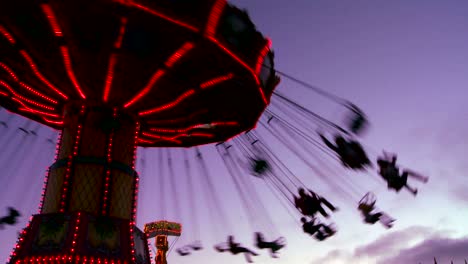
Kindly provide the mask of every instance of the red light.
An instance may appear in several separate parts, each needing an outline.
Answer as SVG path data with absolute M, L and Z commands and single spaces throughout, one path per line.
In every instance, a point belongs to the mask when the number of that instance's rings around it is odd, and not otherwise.
M 72 164 L 74 156 L 76 156 L 78 152 L 78 148 L 80 140 L 82 128 L 82 124 L 79 124 L 76 131 L 76 135 L 73 147 L 73 154 L 68 156 L 68 160 L 67 163 L 65 176 L 62 189 L 62 193 L 60 205 L 60 209 L 59 211 L 63 213 L 65 209 L 65 204 L 67 193 L 70 175 L 71 173 Z M 85 108 L 83 104 L 80 111 L 80 115 L 83 115 Z
M 10 95 L 2 91 L 0 91 L 0 95 L 6 96 Z
M 41 213 L 44 201 L 45 195 L 47 188 L 48 179 L 50 171 L 51 170 L 47 170 L 46 175 L 44 181 L 43 189 L 42 194 L 41 200 L 39 205 L 39 209 L 38 213 L 40 214 Z M 62 137 L 63 133 L 61 131 L 58 136 L 58 138 L 56 146 L 56 151 L 54 159 L 54 161 L 57 161 L 58 159 L 59 152 L 61 143 L 62 141 Z
M 71 249 L 71 253 L 73 253 L 75 251 L 76 241 L 78 234 L 80 224 L 80 220 L 81 214 L 82 213 L 78 212 L 77 218 L 75 226 L 75 231 L 73 235 L 73 237 Z M 71 257 L 69 257 L 69 260 L 71 260 Z
M 210 40 L 224 51 L 239 63 L 245 68 L 251 72 L 252 73 L 254 73 L 250 66 L 241 59 L 226 47 L 222 44 L 215 38 L 211 36 L 209 36 L 208 39 Z M 256 77 L 257 82 L 259 82 L 257 78 Z
M 185 99 L 186 98 L 194 94 L 195 92 L 194 90 L 190 90 L 186 92 L 173 101 L 167 104 L 145 111 L 139 113 L 140 116 L 143 116 L 166 110 L 171 108 L 175 106 Z
M 36 102 L 20 95 L 16 93 L 12 87 L 5 82 L 1 80 L 0 81 L 0 85 L 8 89 L 17 99 L 21 101 L 21 100 L 39 107 L 43 108 L 47 110 L 55 110 L 55 108 L 51 106 L 49 106 L 42 104 Z M 5 96 L 9 95 L 5 93 L 4 93 Z
M 231 73 L 229 73 L 229 74 L 212 79 L 201 84 L 200 87 L 201 89 L 205 89 L 223 82 L 229 80 L 233 78 L 235 76 Z
M 140 112 L 139 113 L 140 116 L 143 116 L 166 110 L 171 108 L 177 105 L 185 99 L 194 94 L 195 90 L 191 89 L 186 92 L 177 98 L 173 101 L 162 106 L 157 107 L 152 109 Z M 200 88 L 205 89 L 225 81 L 231 79 L 234 75 L 230 73 L 228 75 L 215 78 L 204 83 L 200 85 Z
M 133 104 L 147 94 L 153 87 L 158 80 L 165 74 L 165 70 L 160 69 L 155 72 L 148 83 L 143 89 L 140 93 L 139 93 L 132 99 L 123 106 L 126 108 Z M 173 55 L 171 55 L 165 63 L 166 67 L 170 68 L 179 60 L 190 50 L 194 47 L 193 43 L 189 42 L 186 42 L 183 46 L 176 51 Z
M 108 100 L 113 78 L 115 65 L 117 61 L 117 54 L 113 53 L 110 58 L 108 69 L 107 77 L 106 78 L 104 91 L 103 100 L 105 102 L 109 101 Z M 121 48 L 122 43 L 125 32 L 128 19 L 126 17 L 122 17 L 121 19 L 121 23 L 118 36 L 114 44 L 114 48 L 117 50 Z
M 140 99 L 150 91 L 155 83 L 156 83 L 158 79 L 162 77 L 165 73 L 165 71 L 163 70 L 157 70 L 150 79 L 150 80 L 147 85 L 143 88 L 143 90 L 132 99 L 123 106 L 126 108 L 133 104 Z
M 232 121 L 228 121 L 224 122 L 212 122 L 211 125 L 214 126 L 235 126 L 239 125 L 238 122 Z
M 27 53 L 26 51 L 22 50 L 20 52 L 22 56 L 23 56 L 28 63 L 30 67 L 33 71 L 36 76 L 45 84 L 50 88 L 60 95 L 62 98 L 67 99 L 69 98 L 64 94 L 57 88 L 48 81 L 39 71 L 37 67 L 37 66 L 32 59 Z
M 75 75 L 72 68 L 70 56 L 68 48 L 65 46 L 61 46 L 60 49 L 62 54 L 63 60 L 67 73 L 75 88 L 78 92 L 80 95 L 82 99 L 86 99 L 86 97 L 81 89 L 80 85 L 79 85 Z
M 190 42 L 186 42 L 183 46 L 176 51 L 165 63 L 166 67 L 170 68 L 179 60 L 189 51 L 194 48 L 194 44 Z
M 175 142 L 175 143 L 179 144 L 183 143 L 181 141 L 173 138 L 167 137 L 162 136 L 149 133 L 145 132 L 143 132 L 142 135 L 150 138 L 162 140 Z
M 109 63 L 107 75 L 105 82 L 104 92 L 103 99 L 104 102 L 107 102 L 108 100 L 113 79 L 115 65 L 117 61 L 117 55 L 112 53 L 109 62 Z
M 258 86 L 258 89 L 262 99 L 265 105 L 268 105 L 268 102 L 265 95 L 263 90 L 261 86 Z
M 15 40 L 12 36 L 1 24 L 0 27 L 0 32 L 13 46 L 16 42 Z
M 49 4 L 41 4 L 41 7 L 49 22 L 56 37 L 61 37 L 63 36 L 61 28 L 60 28 L 55 15 L 52 9 Z
M 257 60 L 256 69 L 255 73 L 256 71 L 257 76 L 260 74 L 262 63 L 270 50 L 271 46 L 271 41 L 270 39 L 266 39 L 266 43 L 265 45 L 261 51 L 259 56 Z
M 205 36 L 214 36 L 216 32 L 216 29 L 218 25 L 220 17 L 223 11 L 226 4 L 226 0 L 217 0 L 214 4 L 210 13 L 209 17 L 205 31 Z
M 111 172 L 110 165 L 112 162 L 112 149 L 114 133 L 113 129 L 109 136 L 109 141 L 107 149 L 107 165 L 108 167 L 106 171 L 106 175 L 104 189 L 103 200 L 102 215 L 106 214 L 107 210 L 108 204 L 107 200 L 109 199 L 108 196 L 109 190 L 110 178 Z M 117 110 L 118 109 L 114 108 L 113 117 L 116 118 L 117 114 Z
M 190 126 L 190 127 L 178 129 L 164 128 L 150 128 L 151 131 L 163 133 L 191 133 L 189 132 L 195 129 L 211 129 L 217 126 L 235 126 L 239 125 L 237 122 L 233 121 L 228 121 L 226 122 L 214 122 L 206 124 L 198 124 Z
M 150 144 L 154 144 L 159 141 L 169 141 L 173 142 L 177 144 L 181 144 L 183 142 L 177 139 L 183 137 L 206 137 L 213 138 L 214 136 L 213 134 L 201 132 L 197 132 L 183 133 L 179 130 L 171 130 L 173 131 L 167 130 L 159 130 L 156 132 L 161 132 L 166 133 L 170 131 L 171 132 L 178 132 L 178 134 L 174 136 L 171 137 L 153 134 L 145 132 L 141 133 L 145 136 L 150 138 L 157 139 L 153 141 L 143 139 L 139 139 L 139 142 L 142 143 Z
M 152 9 L 137 3 L 119 0 L 115 0 L 121 3 L 122 4 L 126 4 L 130 6 L 134 7 L 159 17 L 163 19 L 171 22 L 187 29 L 197 33 L 199 32 L 199 29 L 193 26 L 186 23 L 170 17 L 162 13 L 156 11 Z
M 128 19 L 126 17 L 122 17 L 121 19 L 121 23 L 118 37 L 115 43 L 114 44 L 115 49 L 120 49 L 122 44 L 123 39 L 126 29 L 126 27 Z
M 151 141 L 143 139 L 139 139 L 138 142 L 140 143 L 153 144 L 156 142 L 152 141 Z
M 56 121 L 48 119 L 44 117 L 42 117 L 43 120 L 48 123 L 52 125 L 62 125 L 65 123 L 62 121 Z
M 132 169 L 135 169 L 135 164 L 137 152 L 137 143 L 139 139 L 140 124 L 138 121 L 136 124 L 134 139 L 133 160 L 132 158 Z
M 247 64 L 241 59 L 231 51 L 219 42 L 214 36 L 219 18 L 222 12 L 222 10 L 225 4 L 225 0 L 217 0 L 212 9 L 205 33 L 205 35 L 208 39 L 219 47 L 239 63 L 248 70 L 250 71 L 254 79 L 258 86 L 258 88 L 261 98 L 265 105 L 267 105 L 268 101 L 260 85 L 260 82 L 256 73 L 254 69 Z M 199 32 L 199 29 L 178 20 L 174 19 L 154 10 L 144 6 L 140 4 L 135 3 L 132 1 L 116 0 L 115 1 L 125 5 L 127 5 L 135 7 L 159 17 L 172 22 L 178 25 L 186 28 L 195 32 Z
M 267 106 L 268 102 L 265 96 L 261 87 L 260 86 L 260 82 L 257 75 L 256 74 L 252 68 L 236 55 L 231 51 L 223 45 L 215 38 L 211 36 L 207 38 L 210 40 L 223 50 L 245 68 L 250 71 L 254 79 L 258 86 L 259 92 L 264 103 Z
M 29 112 L 41 115 L 53 117 L 59 117 L 59 115 L 52 113 L 50 113 L 34 109 L 25 105 L 23 102 L 18 99 L 13 97 L 12 100 L 17 102 L 24 108 L 19 108 L 19 110 L 27 112 Z
M 42 98 L 43 99 L 53 103 L 53 104 L 57 104 L 57 101 L 48 97 L 45 95 L 37 91 L 28 85 L 20 81 L 18 77 L 16 75 L 11 68 L 10 68 L 5 64 L 1 62 L 0 63 L 0 67 L 9 73 L 10 76 L 22 87 L 26 89 L 30 92 Z
M 191 136 L 204 137 L 212 138 L 215 136 L 212 134 L 206 133 L 196 132 L 195 133 L 191 133 L 183 136 L 189 136 L 193 137 Z

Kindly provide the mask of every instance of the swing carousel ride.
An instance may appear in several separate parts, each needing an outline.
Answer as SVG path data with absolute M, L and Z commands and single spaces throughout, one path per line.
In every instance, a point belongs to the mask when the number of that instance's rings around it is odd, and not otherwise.
M 21 0 L 0 2 L 0 105 L 7 110 L 30 120 L 15 130 L 13 126 L 13 115 L 4 112 L 1 123 L 2 147 L 9 159 L 30 155 L 41 156 L 52 150 L 54 131 L 41 145 L 39 129 L 44 125 L 59 131 L 54 162 L 47 170 L 39 210 L 20 234 L 8 263 L 150 263 L 151 238 L 156 236 L 157 262 L 166 263 L 166 251 L 170 250 L 167 235 L 181 236 L 180 226 L 169 232 L 166 227 L 179 224 L 165 221 L 149 223 L 143 232 L 136 225 L 139 178 L 136 168 L 137 146 L 143 157 L 139 161 L 140 174 L 157 175 L 159 191 L 150 193 L 156 198 L 158 216 L 165 218 L 165 212 L 174 211 L 179 221 L 183 212 L 177 198 L 169 199 L 168 188 L 172 196 L 178 196 L 183 185 L 191 215 L 186 219 L 194 235 L 191 243 L 176 250 L 179 255 L 186 256 L 203 248 L 198 228 L 197 208 L 202 204 L 209 208 L 210 218 L 218 234 L 233 229 L 220 200 L 218 187 L 209 172 L 210 163 L 199 146 L 213 144 L 225 166 L 255 234 L 256 248 L 269 250 L 271 257 L 278 257 L 279 251 L 286 246 L 286 239 L 266 240 L 260 230 L 277 230 L 252 181 L 260 182 L 271 191 L 298 222 L 301 215 L 307 218 L 302 229 L 320 241 L 332 236 L 336 231 L 332 224 L 321 224 L 316 217 L 317 211 L 326 217 L 322 204 L 335 209 L 327 200 L 308 188 L 305 179 L 296 175 L 271 145 L 273 141 L 292 154 L 322 181 L 344 195 L 355 197 L 362 194 L 353 183 L 343 177 L 344 184 L 337 185 L 317 166 L 326 167 L 329 161 L 342 163 L 347 170 L 367 170 L 371 162 L 356 139 L 367 125 L 367 117 L 354 105 L 275 69 L 269 40 L 256 30 L 247 13 L 221 0 L 186 1 L 161 0 L 37 1 Z M 280 80 L 280 76 L 336 102 L 352 115 L 348 123 L 333 122 L 290 99 L 287 95 L 274 91 Z M 243 253 L 248 263 L 259 254 L 235 242 L 234 236 L 228 236 L 227 242 L 213 246 L 219 252 Z M 399 173 L 394 161 L 390 162 L 379 172 L 392 189 L 399 190 L 407 184 L 398 180 Z M 145 155 L 153 148 L 158 152 L 157 158 L 148 166 Z M 14 224 L 17 214 L 1 218 L 1 224 Z M 11 170 L 23 165 L 25 158 L 9 163 Z M 203 195 L 206 200 L 200 204 L 193 197 Z M 14 139 L 19 133 L 20 143 L 14 146 Z M 376 203 L 366 198 L 367 208 Z M 330 135 L 335 137 L 335 144 L 327 140 Z M 199 193 L 194 189 L 197 184 L 203 188 Z M 266 220 L 259 224 L 259 214 Z M 10 180 L 2 187 L 7 191 Z M 34 145 L 38 151 L 27 151 Z M 149 173 L 148 167 L 158 167 Z

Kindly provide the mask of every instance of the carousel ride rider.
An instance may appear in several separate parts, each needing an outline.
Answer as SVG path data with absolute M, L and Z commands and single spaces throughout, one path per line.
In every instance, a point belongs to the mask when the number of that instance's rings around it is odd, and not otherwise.
M 263 176 L 270 168 L 270 166 L 267 160 L 257 157 L 253 158 L 250 158 L 250 168 L 252 172 L 255 176 Z
M 389 217 L 386 213 L 382 212 L 374 212 L 376 208 L 375 207 L 376 200 L 373 194 L 371 193 L 367 193 L 361 200 L 359 203 L 358 210 L 360 211 L 364 218 L 364 222 L 368 224 L 374 224 L 379 221 L 387 228 L 391 228 L 395 219 Z
M 347 127 L 353 133 L 357 135 L 362 133 L 365 130 L 369 123 L 365 114 L 362 110 L 355 105 L 351 103 L 350 102 L 347 106 L 347 107 L 350 111 L 351 109 L 352 115 L 349 119 Z
M 277 252 L 281 249 L 286 246 L 285 239 L 282 237 L 270 242 L 265 241 L 263 234 L 259 232 L 255 233 L 256 240 L 256 244 L 257 248 L 262 249 L 270 249 L 270 254 L 272 258 L 277 258 Z
M 304 215 L 310 216 L 314 216 L 318 212 L 324 216 L 328 218 L 329 216 L 322 206 L 322 204 L 329 208 L 333 213 L 338 209 L 332 204 L 329 201 L 310 190 L 308 190 L 307 194 L 304 188 L 298 188 L 299 197 L 294 196 L 294 200 L 296 208 Z
M 10 225 L 15 225 L 17 222 L 17 218 L 22 215 L 16 209 L 12 207 L 8 207 L 9 214 L 8 215 L 1 218 L 0 219 L 0 229 L 3 229 L 5 224 Z
M 398 158 L 394 154 L 390 159 L 384 152 L 384 157 L 380 157 L 376 160 L 379 167 L 379 173 L 382 177 L 387 183 L 388 189 L 392 189 L 398 192 L 404 187 L 410 191 L 413 195 L 417 194 L 418 190 L 408 185 L 408 176 L 418 180 L 425 183 L 428 181 L 428 177 L 420 175 L 418 173 L 408 170 L 403 170 L 400 176 L 399 168 L 396 164 L 396 159 Z
M 366 153 L 360 143 L 354 140 L 346 140 L 343 136 L 339 135 L 335 135 L 335 144 L 331 143 L 326 137 L 319 133 L 320 137 L 327 147 L 334 151 L 339 157 L 343 165 L 348 168 L 356 170 L 361 170 L 367 167 L 372 165 Z
M 227 244 L 227 248 L 220 246 L 222 245 L 217 245 L 213 248 L 219 252 L 223 252 L 228 251 L 232 253 L 234 255 L 236 255 L 240 253 L 244 253 L 245 258 L 248 263 L 252 263 L 253 262 L 251 258 L 251 256 L 258 256 L 258 254 L 251 250 L 247 248 L 242 246 L 238 243 L 234 242 L 234 238 L 231 234 L 228 238 Z
M 302 226 L 304 233 L 308 234 L 315 237 L 317 240 L 322 241 L 329 237 L 333 236 L 336 232 L 337 231 L 333 230 L 331 226 L 320 223 L 317 219 L 317 218 L 313 217 L 308 222 L 305 217 L 301 217 L 301 221 L 303 224 Z

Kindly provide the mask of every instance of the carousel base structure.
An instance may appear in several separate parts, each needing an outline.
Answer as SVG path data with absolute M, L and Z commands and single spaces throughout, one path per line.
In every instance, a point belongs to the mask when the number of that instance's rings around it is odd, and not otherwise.
M 122 264 L 129 263 L 147 264 L 151 263 L 146 234 L 138 229 L 131 221 L 117 218 L 97 216 L 83 212 L 77 212 L 68 214 L 61 213 L 33 215 L 29 224 L 20 235 L 15 251 L 7 264 L 32 263 L 109 263 Z

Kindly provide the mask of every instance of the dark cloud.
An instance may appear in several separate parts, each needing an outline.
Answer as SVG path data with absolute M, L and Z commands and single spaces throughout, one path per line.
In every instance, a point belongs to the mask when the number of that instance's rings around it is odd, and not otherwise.
M 462 238 L 448 238 L 453 232 L 446 230 L 436 230 L 428 227 L 418 226 L 412 226 L 412 227 L 386 234 L 367 244 L 356 248 L 353 253 L 349 251 L 339 250 L 335 250 L 331 251 L 323 257 L 312 262 L 311 264 L 352 263 L 371 263 L 386 264 L 427 263 L 432 264 L 434 256 L 438 259 L 439 263 L 448 263 L 452 260 L 456 263 L 462 263 L 465 258 L 468 260 L 468 237 Z M 420 241 L 418 244 L 414 245 L 416 241 Z
M 434 257 L 436 257 L 439 263 L 449 263 L 453 260 L 456 263 L 463 263 L 464 258 L 468 260 L 468 237 L 456 239 L 437 237 L 432 238 L 424 241 L 416 246 L 402 250 L 397 254 L 378 262 L 378 264 L 412 263 L 432 263 Z

